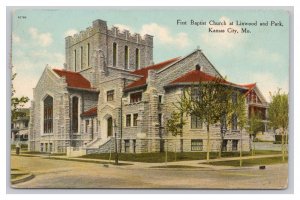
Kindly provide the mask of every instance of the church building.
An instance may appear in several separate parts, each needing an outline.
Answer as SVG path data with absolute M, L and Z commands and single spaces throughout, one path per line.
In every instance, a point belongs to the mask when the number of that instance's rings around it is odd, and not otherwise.
M 108 28 L 106 21 L 98 20 L 93 21 L 92 26 L 77 34 L 65 38 L 65 56 L 66 62 L 63 68 L 55 67 L 46 67 L 33 91 L 33 100 L 31 104 L 29 131 L 29 150 L 34 151 L 64 153 L 72 152 L 77 155 L 76 150 L 79 154 L 104 153 L 113 151 L 116 146 L 121 153 L 138 153 L 172 151 L 207 151 L 206 141 L 207 135 L 205 127 L 197 117 L 187 116 L 182 136 L 176 137 L 166 131 L 165 126 L 167 120 L 175 108 L 174 104 L 180 97 L 183 88 L 187 85 L 201 81 L 210 81 L 213 77 L 223 77 L 207 58 L 201 50 L 197 49 L 186 56 L 173 58 L 160 63 L 154 64 L 153 59 L 153 36 L 149 35 L 132 34 L 127 30 L 121 31 L 116 27 Z M 236 85 L 237 88 L 247 95 L 247 113 L 249 117 L 252 112 L 262 112 L 263 119 L 267 119 L 267 102 L 255 84 Z M 243 150 L 248 150 L 252 147 L 249 135 L 246 131 L 239 130 L 236 124 L 237 119 L 233 119 L 233 125 L 226 131 L 222 147 L 222 151 L 238 151 L 241 146 L 241 133 L 243 138 L 242 143 Z M 211 150 L 216 152 L 220 148 L 221 126 L 217 124 L 211 127 Z

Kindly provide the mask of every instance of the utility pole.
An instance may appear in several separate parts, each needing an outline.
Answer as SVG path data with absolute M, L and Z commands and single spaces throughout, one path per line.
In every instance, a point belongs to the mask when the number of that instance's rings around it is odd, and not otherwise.
M 117 141 L 118 143 L 117 138 L 117 134 L 116 127 L 117 129 L 116 120 L 113 121 L 114 125 L 115 139 L 115 165 L 118 165 L 118 146 Z

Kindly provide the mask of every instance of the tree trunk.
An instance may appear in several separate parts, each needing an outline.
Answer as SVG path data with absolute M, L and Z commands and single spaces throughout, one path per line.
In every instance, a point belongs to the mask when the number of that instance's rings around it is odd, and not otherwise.
M 242 130 L 241 128 L 240 135 L 241 133 L 240 138 L 240 168 L 242 165 Z
M 284 148 L 284 134 L 283 133 L 285 132 L 282 132 L 281 137 L 282 135 L 281 140 L 281 142 L 282 146 L 281 144 L 282 150 L 282 161 L 285 161 Z
M 207 126 L 207 163 L 209 163 L 210 157 L 210 133 L 209 130 L 210 132 L 209 127 L 209 123 Z

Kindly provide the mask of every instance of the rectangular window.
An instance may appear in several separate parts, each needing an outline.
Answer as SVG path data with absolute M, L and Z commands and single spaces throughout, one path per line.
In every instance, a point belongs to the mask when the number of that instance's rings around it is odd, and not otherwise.
M 40 146 L 40 151 L 43 152 L 44 150 L 44 143 L 41 143 Z
M 125 153 L 128 153 L 130 149 L 130 141 L 128 140 L 124 140 L 125 144 Z
M 139 68 L 140 62 L 140 54 L 139 49 L 136 49 L 136 70 L 140 69 Z
M 160 104 L 163 103 L 163 95 L 159 95 L 158 97 L 158 101 Z
M 225 133 L 227 129 L 227 123 L 226 114 L 223 114 L 221 118 L 221 129 L 222 133 Z
M 133 140 L 133 153 L 136 153 L 136 140 Z
M 125 56 L 124 63 L 125 69 L 128 69 L 129 62 L 128 64 L 129 60 L 129 50 L 128 46 L 125 46 L 125 53 L 124 58 Z
M 127 115 L 126 116 L 126 127 L 130 127 L 131 125 L 131 115 L 129 114 Z
M 232 140 L 232 151 L 237 151 L 238 141 L 239 140 Z
M 82 71 L 83 67 L 83 47 L 81 47 L 80 50 L 80 68 Z
M 113 43 L 113 67 L 116 67 L 117 59 L 117 44 L 115 43 Z
M 137 122 L 138 114 L 136 113 L 137 114 L 133 114 L 133 126 L 137 126 Z
M 200 99 L 200 89 L 197 87 L 193 88 L 192 87 L 191 93 L 193 101 L 194 100 L 199 101 Z
M 232 130 L 237 130 L 237 116 L 238 115 L 234 114 L 232 116 Z
M 164 116 L 160 113 L 159 112 L 158 117 L 159 126 L 162 127 L 163 120 L 162 116 Z
M 88 133 L 89 120 L 85 120 L 85 132 Z
M 107 101 L 113 101 L 114 99 L 114 90 L 109 90 L 111 91 L 107 91 Z
M 142 92 L 137 92 L 135 93 L 131 93 L 130 96 L 130 103 L 136 103 L 141 101 L 142 99 Z
M 223 140 L 222 145 L 222 151 L 225 152 L 227 151 L 227 143 L 228 141 L 227 140 Z
M 202 120 L 198 117 L 194 115 L 191 115 L 191 129 L 201 129 L 203 126 Z
M 50 148 L 50 152 L 54 151 L 53 150 L 53 145 L 54 144 L 50 143 L 49 148 Z
M 76 73 L 77 69 L 76 68 L 77 64 L 77 60 L 76 55 L 77 57 L 76 52 L 76 50 L 74 50 L 74 70 Z
M 203 140 L 198 139 L 196 140 L 191 140 L 191 151 L 202 151 L 203 149 Z
M 90 45 L 88 42 L 87 47 L 87 65 L 89 68 L 90 64 Z

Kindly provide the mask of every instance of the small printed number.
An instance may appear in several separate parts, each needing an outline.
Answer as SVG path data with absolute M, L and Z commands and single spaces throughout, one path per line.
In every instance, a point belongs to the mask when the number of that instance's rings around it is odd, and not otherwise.
M 26 19 L 28 17 L 24 16 L 18 16 L 18 19 Z

